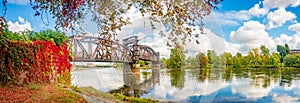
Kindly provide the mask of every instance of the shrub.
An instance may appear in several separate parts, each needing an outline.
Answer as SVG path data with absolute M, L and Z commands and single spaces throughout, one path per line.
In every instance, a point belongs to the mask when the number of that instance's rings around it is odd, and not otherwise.
M 59 76 L 68 76 L 65 74 L 60 73 L 69 73 L 71 67 L 67 48 L 68 48 L 66 37 L 63 33 L 49 30 L 48 32 L 44 31 L 38 33 L 28 32 L 24 32 L 20 34 L 18 33 L 13 33 L 5 29 L 4 35 L 0 36 L 0 52 L 1 50 L 0 57 L 0 83 L 15 83 L 20 84 L 32 82 L 49 82 L 53 80 Z M 63 81 L 66 83 L 71 83 L 69 82 Z M 56 35 L 57 37 L 53 36 Z
M 296 66 L 297 62 L 297 57 L 294 55 L 288 55 L 284 57 L 283 61 L 285 64 L 285 66 L 290 67 Z

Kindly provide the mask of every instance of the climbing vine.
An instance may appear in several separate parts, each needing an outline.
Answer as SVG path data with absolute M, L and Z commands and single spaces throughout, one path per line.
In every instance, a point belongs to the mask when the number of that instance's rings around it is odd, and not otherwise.
M 22 35 L 5 30 L 4 35 L 0 36 L 0 83 L 13 83 L 20 84 L 34 82 L 55 82 L 57 78 L 66 74 L 61 73 L 69 73 L 71 67 L 69 59 L 67 40 L 63 33 L 55 31 L 47 31 L 49 32 L 44 31 L 37 33 L 29 33 L 28 31 L 26 35 Z M 70 78 L 65 78 L 69 80 L 70 82 Z

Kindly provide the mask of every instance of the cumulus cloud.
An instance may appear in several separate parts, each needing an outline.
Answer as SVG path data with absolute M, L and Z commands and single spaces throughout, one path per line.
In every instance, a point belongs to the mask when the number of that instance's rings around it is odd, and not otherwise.
M 264 8 L 261 8 L 260 5 L 261 3 L 257 4 L 255 4 L 254 7 L 253 7 L 248 10 L 249 14 L 256 16 L 260 16 L 264 15 L 268 13 L 268 9 Z
M 299 34 L 300 34 L 300 23 L 295 23 L 297 24 L 290 25 L 288 28 L 289 30 L 294 31 Z
M 291 49 L 299 49 L 300 47 L 300 34 L 295 34 L 291 36 L 289 36 L 285 34 L 281 34 L 280 36 L 274 39 L 274 40 L 276 43 L 276 45 L 281 45 L 288 44 Z
M 293 13 L 289 11 L 286 11 L 285 8 L 280 8 L 274 11 L 275 12 L 270 12 L 267 16 L 268 21 L 269 20 L 268 24 L 268 28 L 270 29 L 278 27 L 280 27 L 285 23 L 288 21 L 290 21 L 296 18 L 296 15 Z
M 15 4 L 24 5 L 30 2 L 28 1 L 30 0 L 6 0 L 9 2 L 7 3 Z
M 297 103 L 298 99 L 297 97 L 293 97 L 285 94 L 281 95 L 283 94 L 275 94 L 274 96 L 273 94 L 272 100 L 278 103 Z
M 275 86 L 276 85 L 271 83 L 269 87 L 264 88 L 262 85 L 264 81 L 260 79 L 257 79 L 256 84 L 257 82 L 258 86 L 255 86 L 251 84 L 252 80 L 248 78 L 244 78 L 238 79 L 233 78 L 231 84 L 231 89 L 233 93 L 237 93 L 241 95 L 246 97 L 247 98 L 256 100 L 263 97 L 267 96 L 272 90 Z
M 285 8 L 291 6 L 292 7 L 296 7 L 300 5 L 300 1 L 298 0 L 264 0 L 263 3 L 264 8 Z
M 269 51 L 275 50 L 275 43 L 272 37 L 269 37 L 269 33 L 265 30 L 266 28 L 265 26 L 257 21 L 253 21 L 251 20 L 249 21 L 244 23 L 243 26 L 240 27 L 236 30 L 238 31 L 231 31 L 230 36 L 231 41 L 234 42 L 240 43 L 240 47 L 239 50 L 244 54 L 246 53 L 253 48 L 256 48 L 262 46 L 260 45 L 265 45 L 270 49 L 272 49 Z
M 205 19 L 209 21 L 213 21 L 216 18 L 221 25 L 230 25 L 234 26 L 239 25 L 241 21 L 245 21 L 249 20 L 254 17 L 258 17 L 266 15 L 268 13 L 268 9 L 260 7 L 261 3 L 257 3 L 259 4 L 256 4 L 251 8 L 248 10 L 233 11 L 223 12 L 214 12 L 209 16 L 205 18 Z M 214 16 L 216 17 L 213 17 Z
M 189 102 L 187 101 L 182 101 L 192 96 L 204 96 L 214 94 L 216 94 L 219 90 L 228 86 L 228 82 L 227 84 L 224 80 L 216 80 L 210 81 L 207 79 L 202 83 L 197 82 L 197 80 L 195 79 L 185 79 L 184 86 L 184 88 L 180 90 L 178 89 L 177 89 L 171 85 L 171 82 L 169 82 L 171 78 L 170 77 L 166 77 L 168 75 L 162 74 L 163 75 L 161 76 L 166 78 L 160 79 L 160 85 L 155 85 L 154 92 L 154 98 L 157 99 L 169 101 L 168 100 L 176 101 Z M 203 101 L 212 100 L 211 98 L 204 98 L 206 97 L 202 98 Z
M 253 21 L 251 20 L 247 22 L 245 22 L 240 28 L 239 27 L 237 31 L 233 31 L 230 33 L 230 37 L 233 42 L 242 42 L 257 43 L 262 41 L 267 38 L 269 34 L 265 31 L 265 26 L 257 21 Z
M 30 30 L 32 30 L 31 25 L 29 22 L 24 20 L 24 18 L 20 17 L 18 17 L 18 21 L 17 21 L 13 23 L 12 21 L 8 21 L 7 25 L 8 23 L 8 28 L 10 31 L 17 32 L 28 30 L 32 31 Z

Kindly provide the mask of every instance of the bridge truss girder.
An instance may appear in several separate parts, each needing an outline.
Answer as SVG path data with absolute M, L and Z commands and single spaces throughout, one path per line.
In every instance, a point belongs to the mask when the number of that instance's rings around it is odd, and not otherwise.
M 69 38 L 72 40 L 70 44 L 72 52 L 73 52 L 74 56 L 74 62 L 129 62 L 138 63 L 138 60 L 157 61 L 159 61 L 159 53 L 156 53 L 151 47 L 143 45 L 137 45 L 137 41 L 131 45 L 126 44 L 126 45 L 119 44 L 118 41 L 113 41 L 97 37 L 89 36 L 74 36 Z M 134 38 L 137 39 L 137 37 Z

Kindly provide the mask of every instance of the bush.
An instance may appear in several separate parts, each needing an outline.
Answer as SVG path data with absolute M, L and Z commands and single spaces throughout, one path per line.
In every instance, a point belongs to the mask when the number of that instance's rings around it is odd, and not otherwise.
M 44 31 L 37 33 L 30 34 L 30 32 L 22 32 L 21 34 L 17 33 L 13 33 L 5 29 L 4 35 L 0 36 L 0 82 L 5 84 L 6 83 L 13 83 L 20 84 L 32 82 L 49 82 L 56 79 L 62 72 L 66 72 L 70 71 L 71 66 L 68 57 L 68 49 L 67 51 L 68 46 L 66 42 L 66 36 L 62 33 L 49 30 L 50 31 L 46 32 L 50 34 L 45 34 L 46 31 Z M 57 37 L 52 36 L 56 35 Z
M 294 55 L 288 55 L 284 57 L 283 61 L 285 64 L 285 66 L 289 67 L 293 67 L 297 65 L 297 57 Z

